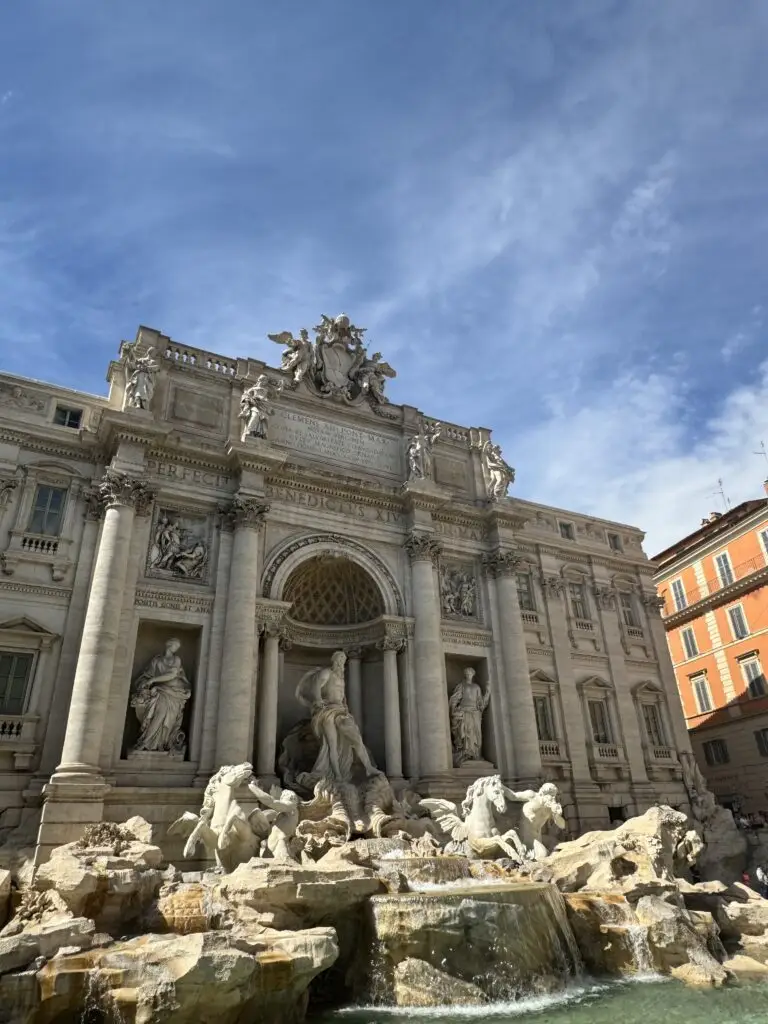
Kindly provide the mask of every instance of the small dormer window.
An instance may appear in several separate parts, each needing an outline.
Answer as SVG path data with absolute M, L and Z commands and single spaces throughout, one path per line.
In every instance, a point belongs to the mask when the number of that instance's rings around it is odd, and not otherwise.
M 73 429 L 80 429 L 82 418 L 82 410 L 66 407 L 58 404 L 55 409 L 53 421 L 55 425 L 59 425 Z
M 559 530 L 562 537 L 569 540 L 574 540 L 575 534 L 573 523 L 563 521 L 559 521 Z
M 613 551 L 619 552 L 623 551 L 622 541 L 620 535 L 616 533 L 610 532 L 607 535 L 609 546 Z

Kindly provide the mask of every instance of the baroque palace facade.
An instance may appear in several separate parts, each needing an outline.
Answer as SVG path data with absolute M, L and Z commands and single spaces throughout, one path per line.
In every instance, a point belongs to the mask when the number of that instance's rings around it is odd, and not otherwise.
M 497 771 L 509 785 L 556 782 L 571 831 L 600 827 L 661 801 L 688 810 L 680 757 L 690 750 L 652 577 L 639 530 L 506 496 L 514 474 L 486 429 L 436 423 L 413 407 L 389 404 L 383 388 L 395 371 L 363 345 L 362 332 L 341 315 L 306 333 L 269 336 L 284 347 L 281 369 L 189 348 L 143 326 L 108 369 L 108 399 L 0 374 L 0 825 L 38 833 L 38 857 L 79 834 L 84 823 L 141 815 L 161 827 L 199 806 L 200 789 L 220 766 L 249 760 L 265 782 L 284 774 L 307 718 L 295 691 L 303 673 L 345 650 L 347 700 L 375 762 L 393 783 L 456 799 L 474 778 Z M 454 727 L 461 720 L 483 723 L 475 734 Z M 462 701 L 475 703 L 462 720 Z

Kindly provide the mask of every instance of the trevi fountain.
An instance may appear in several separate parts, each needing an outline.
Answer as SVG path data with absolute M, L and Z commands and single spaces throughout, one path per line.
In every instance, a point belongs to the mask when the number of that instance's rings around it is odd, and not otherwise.
M 0 716 L 0 1024 L 295 1024 L 306 1019 L 363 1022 L 435 1016 L 446 1020 L 648 1021 L 757 1022 L 768 1012 L 768 903 L 739 880 L 751 857 L 761 857 L 710 793 L 692 757 L 640 530 L 507 497 L 515 474 L 487 429 L 442 423 L 388 401 L 384 388 L 395 372 L 343 313 L 308 330 L 269 336 L 284 349 L 280 369 L 185 347 L 146 327 L 109 367 L 109 399 L 0 374 L 0 420 L 4 423 L 0 515 L 9 543 L 0 554 L 0 655 L 11 650 L 16 700 Z
M 28 851 L 10 841 L 0 853 L 8 867 L 0 873 L 0 1020 L 9 1024 L 196 1022 L 292 1024 L 309 1016 L 356 1021 L 409 1019 L 415 1011 L 455 1019 L 546 1014 L 551 1020 L 645 1019 L 649 1013 L 697 1015 L 704 1021 L 759 1020 L 768 1009 L 768 988 L 753 987 L 768 978 L 768 902 L 735 879 L 740 839 L 729 813 L 718 807 L 693 764 L 688 771 L 693 817 L 659 805 L 613 829 L 558 843 L 565 824 L 555 784 L 514 792 L 495 774 L 473 780 L 460 803 L 394 788 L 367 750 L 345 697 L 344 652 L 336 651 L 328 664 L 305 673 L 296 694 L 308 711 L 282 758 L 283 786 L 262 784 L 250 763 L 221 766 L 209 780 L 198 812 L 186 811 L 167 830 L 184 841 L 182 862 L 168 864 L 148 822 L 139 817 L 87 826 L 77 840 L 54 849 L 48 861 L 34 868 Z M 468 671 L 451 709 L 456 758 L 473 749 L 487 702 Z M 158 686 L 173 684 L 179 701 L 185 693 L 172 640 L 150 667 Z M 163 698 L 156 707 L 143 695 L 142 736 L 163 728 L 171 740 L 174 718 Z M 706 844 L 732 855 L 716 864 L 724 879 L 695 881 Z

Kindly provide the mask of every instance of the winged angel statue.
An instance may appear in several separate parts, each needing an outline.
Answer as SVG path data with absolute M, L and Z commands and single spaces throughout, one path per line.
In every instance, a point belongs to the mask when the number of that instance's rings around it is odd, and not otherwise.
M 484 859 L 506 856 L 518 863 L 528 860 L 539 860 L 548 853 L 541 840 L 543 828 L 551 819 L 560 829 L 565 827 L 557 789 L 552 783 L 546 783 L 537 791 L 515 792 L 505 787 L 499 775 L 480 778 L 470 785 L 460 810 L 452 801 L 432 798 L 421 800 L 421 806 L 427 809 L 443 831 L 452 838 L 445 852 L 457 852 Z M 510 829 L 502 834 L 497 826 L 495 815 L 505 813 L 508 802 L 523 802 L 521 831 Z
M 334 318 L 323 314 L 320 323 L 313 328 L 317 339 L 311 343 L 307 329 L 301 329 L 297 338 L 289 331 L 266 335 L 270 340 L 285 347 L 281 362 L 281 369 L 292 376 L 292 386 L 297 387 L 305 378 L 322 396 L 354 401 L 362 397 L 367 399 L 375 411 L 382 412 L 381 407 L 388 402 L 385 392 L 386 380 L 396 377 L 396 371 L 376 352 L 369 356 L 367 348 L 363 342 L 364 329 L 352 324 L 348 316 L 342 313 Z

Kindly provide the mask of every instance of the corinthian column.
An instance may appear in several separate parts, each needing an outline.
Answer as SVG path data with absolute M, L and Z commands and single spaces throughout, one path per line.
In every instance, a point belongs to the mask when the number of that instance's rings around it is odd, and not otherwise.
M 414 618 L 414 641 L 416 697 L 420 745 L 420 773 L 422 777 L 448 771 L 451 767 L 451 748 L 447 693 L 444 678 L 444 660 L 441 632 L 440 607 L 435 585 L 434 568 L 440 549 L 440 544 L 427 534 L 412 532 L 404 543 L 411 562 Z
M 216 766 L 241 763 L 250 759 L 251 747 L 253 665 L 257 634 L 256 612 L 260 575 L 260 534 L 269 506 L 259 501 L 237 495 L 228 510 L 234 525 L 231 568 L 228 588 L 216 736 Z
M 257 755 L 256 767 L 258 775 L 272 777 L 275 773 L 277 720 L 278 716 L 280 652 L 280 627 L 272 624 L 265 627 L 264 650 L 260 686 Z
M 541 773 L 541 761 L 523 626 L 520 612 L 516 575 L 525 563 L 515 552 L 500 550 L 483 558 L 485 570 L 494 581 L 497 598 L 502 654 L 504 669 L 505 706 L 501 711 L 509 716 L 512 736 L 516 782 L 535 782 Z
M 113 470 L 108 470 L 99 487 L 98 496 L 105 510 L 102 531 L 94 566 L 68 716 L 61 761 L 54 776 L 98 775 L 102 739 L 106 722 L 119 630 L 136 506 L 151 500 L 152 494 L 145 483 Z
M 402 778 L 402 746 L 397 653 L 403 646 L 403 641 L 393 637 L 387 637 L 377 645 L 383 650 L 384 687 L 384 725 L 386 772 L 390 780 Z

